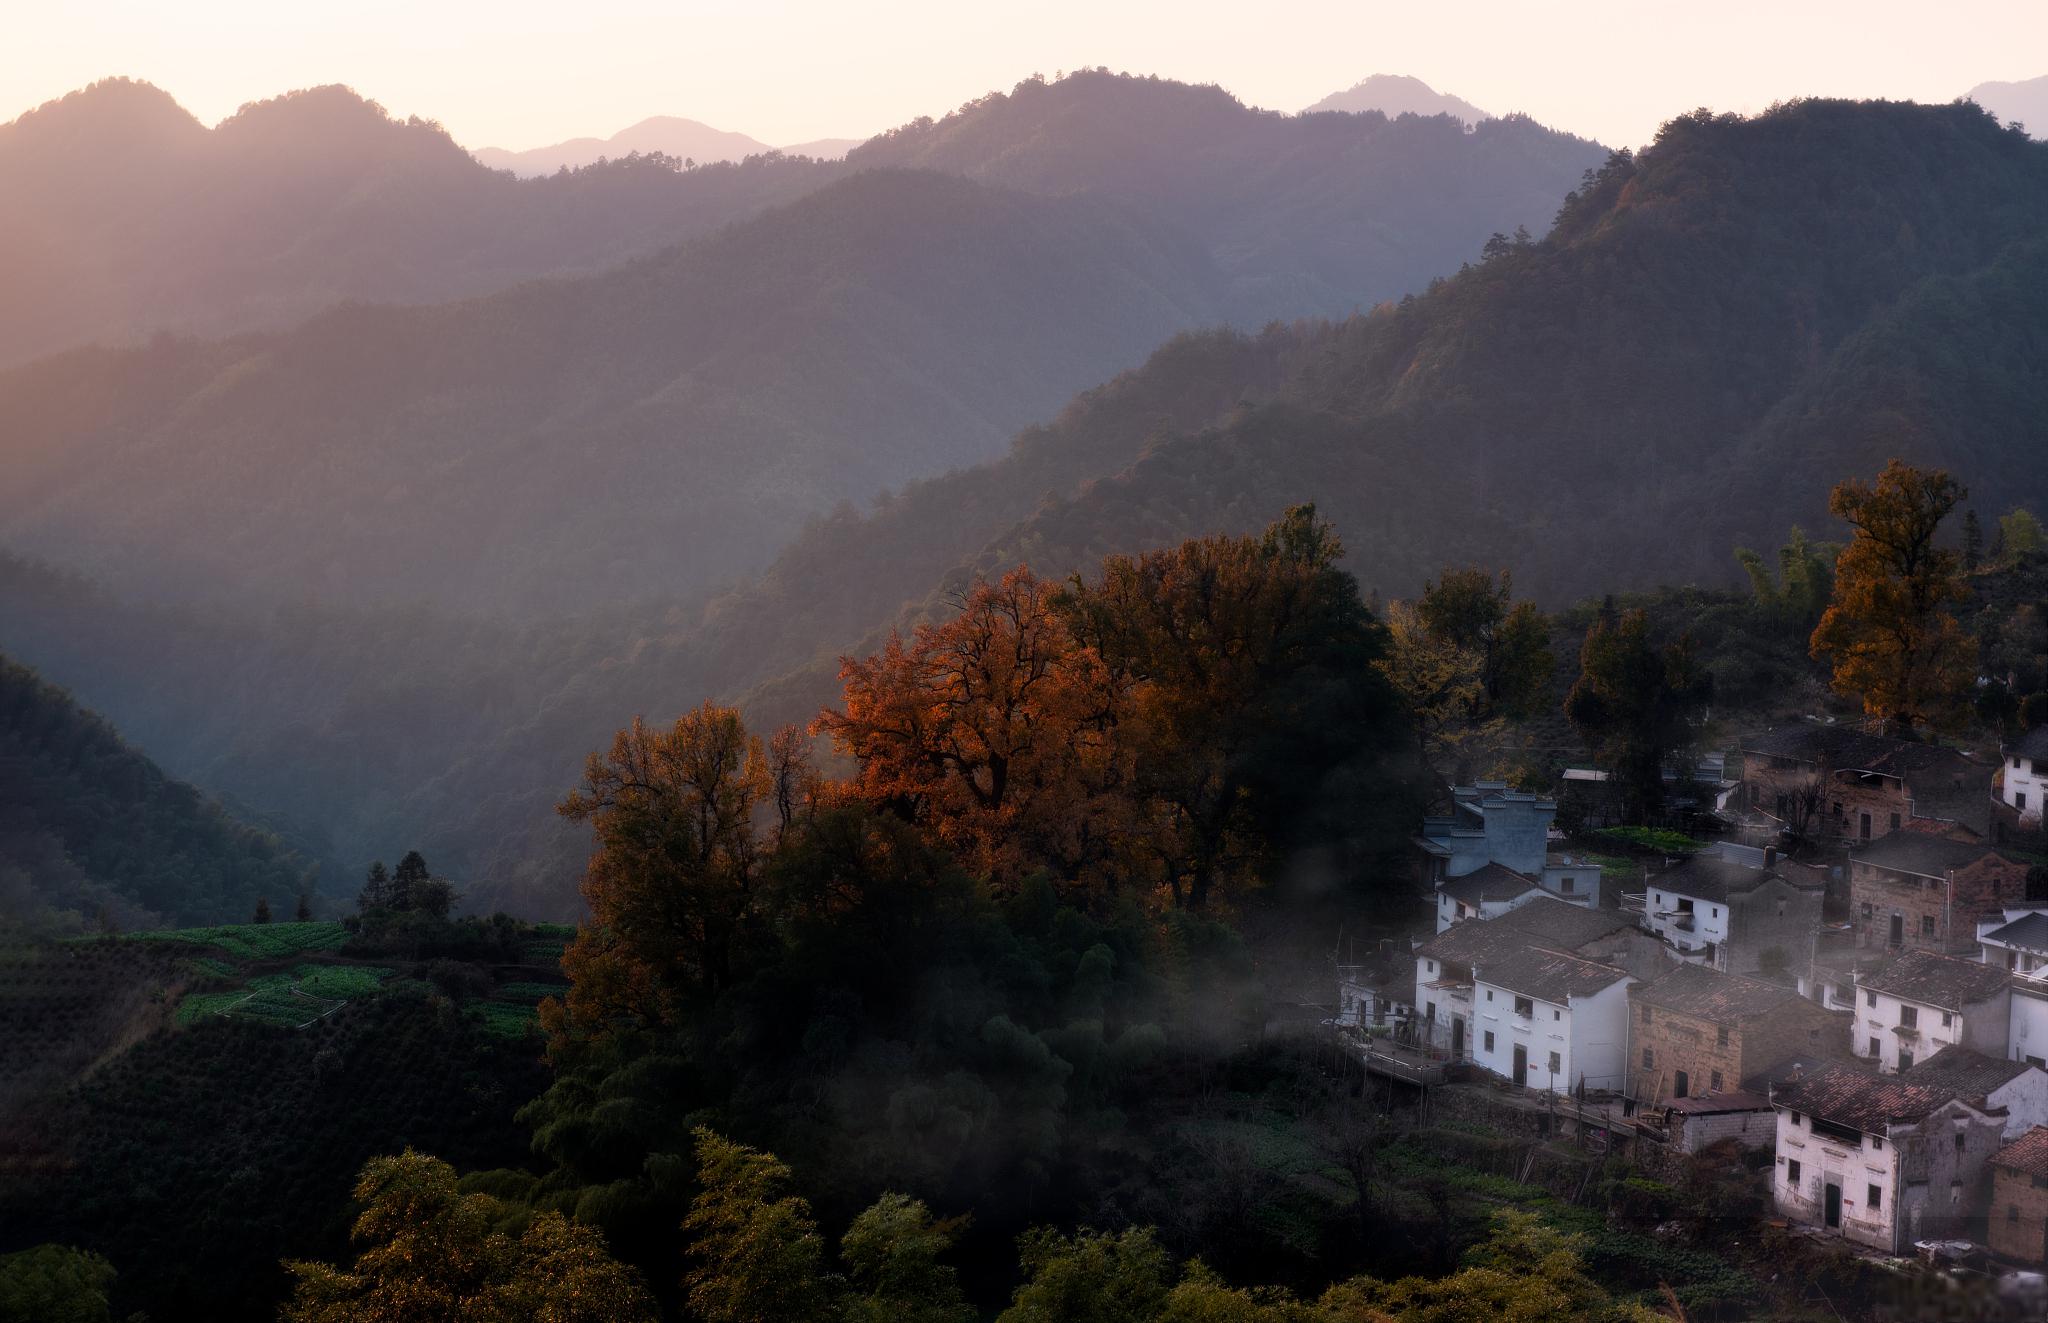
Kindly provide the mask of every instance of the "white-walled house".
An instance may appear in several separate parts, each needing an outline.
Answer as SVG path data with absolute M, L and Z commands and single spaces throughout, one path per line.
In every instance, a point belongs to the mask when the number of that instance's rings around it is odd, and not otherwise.
M 1989 1114 L 2002 1117 L 2002 1138 L 2014 1140 L 2036 1126 L 2048 1125 L 2048 1072 L 2030 1063 L 1989 1055 L 1959 1046 L 1949 1046 L 1899 1076 L 1903 1081 L 1942 1089 L 1968 1101 Z
M 1851 1050 L 1887 1074 L 1906 1070 L 1953 1043 L 1993 1056 L 2004 1056 L 2008 1045 L 2011 977 L 2000 967 L 1923 949 L 1910 949 L 1870 971 L 1856 975 Z
M 1498 863 L 1489 863 L 1473 872 L 1445 879 L 1437 888 L 1437 932 L 1443 932 L 1455 923 L 1474 918 L 1492 919 L 1544 894 L 1532 879 Z
M 2048 799 L 2048 725 L 2032 729 L 2014 743 L 2001 748 L 2002 765 L 1997 793 L 1999 802 L 2006 811 L 2002 816 L 2022 833 L 2038 833 L 2044 829 L 2044 799 Z
M 1439 931 L 1462 919 L 1491 917 L 1505 910 L 1523 886 L 1574 905 L 1599 908 L 1601 871 L 1596 863 L 1549 853 L 1549 834 L 1557 812 L 1557 802 L 1550 797 L 1512 790 L 1504 782 L 1482 782 L 1451 788 L 1451 813 L 1425 819 L 1415 842 L 1424 858 L 1424 876 L 1435 898 Z M 1486 873 L 1492 876 L 1458 888 L 1460 894 L 1446 897 L 1445 890 L 1463 879 Z M 1479 890 L 1501 893 L 1488 898 L 1469 894 Z
M 2004 1121 L 1944 1087 L 1903 1077 L 1883 1077 L 1853 1066 L 1832 1065 L 1804 1078 L 1774 1087 L 1771 1096 L 1778 1123 L 1771 1192 L 1777 1212 L 1788 1219 L 1896 1255 L 1916 1241 L 1968 1233 L 1986 1162 L 2004 1144 Z
M 1821 920 L 1826 877 L 1817 870 L 1780 861 L 1775 850 L 1723 846 L 1700 854 L 1644 881 L 1644 925 L 1668 942 L 1684 959 L 1728 973 L 1781 978 L 1809 966 Z
M 1623 968 L 1540 947 L 1525 947 L 1475 964 L 1472 970 L 1472 1062 L 1520 1085 L 1568 1095 L 1578 1089 L 1620 1090 L 1625 1080 L 1629 1005 L 1626 990 L 1636 980 Z
M 2048 1068 L 2048 969 L 2032 975 L 2013 977 L 2010 987 L 2009 1024 L 2006 1055 L 2012 1059 Z
M 2025 907 L 2007 907 L 1994 917 L 1979 918 L 1976 924 L 1977 943 L 1982 961 L 2021 975 L 2031 975 L 2048 968 L 2048 909 Z

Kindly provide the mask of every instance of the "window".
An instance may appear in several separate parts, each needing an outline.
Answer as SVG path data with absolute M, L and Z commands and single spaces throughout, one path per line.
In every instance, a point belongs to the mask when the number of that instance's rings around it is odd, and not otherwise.
M 1561 879 L 1561 890 L 1565 893 L 1571 893 L 1575 891 L 1576 885 L 1576 879 L 1567 876 Z
M 1874 1036 L 1868 1040 L 1868 1055 L 1872 1057 L 1877 1057 L 1881 1055 L 1880 1042 L 1878 1038 Z
M 1717 1026 L 1717 1046 L 1722 1047 L 1727 1047 L 1730 1042 L 1730 1034 L 1727 1025 Z
M 1654 1063 L 1653 1050 L 1647 1047 L 1642 1050 L 1641 1059 L 1641 1064 L 1643 1069 L 1654 1069 Z
M 1517 996 L 1514 1003 L 1514 1011 L 1516 1015 L 1526 1018 L 1533 1017 L 1533 1002 L 1530 998 Z
M 1556 1021 L 1561 1022 L 1561 1010 L 1553 1009 L 1553 1020 Z
M 1965 1147 L 1965 1134 L 1961 1130 L 1954 1133 L 1954 1144 L 1956 1151 L 1960 1153 Z
M 1435 961 L 1428 961 L 1426 964 L 1427 973 L 1434 974 L 1436 971 Z
M 1877 1004 L 1876 995 L 1874 991 L 1866 990 L 1866 1004 L 1868 1007 L 1875 1008 Z M 1866 913 L 1868 908 L 1866 905 Z
M 1425 1016 L 1426 1020 L 1433 1021 L 1435 1018 L 1435 1006 L 1433 1002 L 1428 1002 L 1426 1006 Z
M 1561 1072 L 1561 1058 L 1559 1052 L 1549 1052 L 1548 1061 L 1549 1072 L 1553 1077 Z
M 1713 907 L 1711 910 L 1711 917 L 1716 918 L 1720 917 L 1718 907 Z
M 1717 1092 L 1723 1088 L 1721 1072 L 1717 1070 L 1710 1073 L 1710 1090 Z
M 1942 1028 L 1948 1028 L 1952 1027 L 1953 1021 L 1953 1016 L 1951 1012 L 1944 1011 L 1941 1016 Z
M 1802 1124 L 1802 1114 L 1796 1111 L 1790 1113 L 1792 1124 L 1796 1127 Z
M 1489 1002 L 1493 1001 L 1493 993 L 1491 989 L 1488 989 L 1486 993 L 1486 1000 Z
M 1911 1068 L 1914 1063 L 1914 1054 L 1903 1049 L 1899 1052 L 1897 1070 L 1903 1072 Z
M 1484 1032 L 1484 1050 L 1490 1053 L 1494 1050 L 1495 1040 L 1495 1034 L 1491 1031 Z
M 1917 1028 L 1917 1007 L 1912 1005 L 1902 1005 L 1900 1009 L 1899 1025 L 1903 1028 Z
M 1882 1204 L 1882 1192 L 1880 1187 L 1870 1183 L 1867 1187 L 1866 1210 L 1872 1212 L 1880 1211 Z
M 1931 915 L 1923 915 L 1921 921 L 1921 936 L 1934 936 L 1936 928 L 1935 918 Z
M 1883 1152 L 1883 1139 L 1872 1136 L 1870 1140 L 1871 1147 L 1874 1152 Z
M 1868 921 L 1873 918 L 1873 908 L 1872 903 L 1866 902 L 1861 905 L 1860 913 L 1863 920 Z
M 1799 1160 L 1794 1159 L 1787 1161 L 1787 1184 L 1796 1190 L 1800 1183 L 1801 1167 Z
M 2015 792 L 2014 801 L 2015 808 L 2024 811 L 2027 807 L 2027 796 L 2025 792 Z
M 1694 912 L 1694 903 L 1692 899 L 1684 897 L 1679 897 L 1677 904 L 1677 912 L 1683 914 L 1690 914 Z

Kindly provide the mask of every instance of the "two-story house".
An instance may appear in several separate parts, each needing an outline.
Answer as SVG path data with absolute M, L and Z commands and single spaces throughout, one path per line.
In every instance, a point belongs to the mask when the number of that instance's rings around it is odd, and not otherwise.
M 2000 1149 L 1990 1160 L 1992 1182 L 1988 1213 L 1987 1244 L 1994 1253 L 2011 1262 L 2038 1267 L 2048 1264 L 2048 1127 L 2037 1126 Z
M 1742 739 L 1742 788 L 1735 801 L 1744 815 L 1797 838 L 1870 842 L 1914 822 L 1976 836 L 1986 835 L 1990 821 L 1990 771 L 1954 748 L 1870 734 L 1839 725 L 1796 723 Z
M 1451 788 L 1451 813 L 1426 819 L 1415 843 L 1423 859 L 1423 876 L 1434 898 L 1439 932 L 1464 918 L 1492 917 L 1538 891 L 1574 905 L 1596 909 L 1600 906 L 1600 871 L 1597 865 L 1550 854 L 1549 833 L 1558 809 L 1554 798 L 1511 790 L 1502 782 L 1482 782 Z M 1477 882 L 1456 885 L 1459 879 L 1484 874 Z
M 2005 1056 L 2008 1040 L 2011 976 L 2003 969 L 1977 961 L 1927 950 L 1909 950 L 1858 976 L 1850 1050 L 1885 1073 L 1903 1072 L 1952 1043 L 1998 1057 Z
M 1740 1089 L 1742 1081 L 1789 1057 L 1842 1055 L 1847 1046 L 1847 1018 L 1824 1010 L 1792 988 L 1689 964 L 1629 989 L 1630 1015 L 1627 1097 L 1636 1103 L 1655 1103 Z
M 1821 927 L 1826 875 L 1819 870 L 1780 861 L 1774 849 L 1749 851 L 1736 846 L 1732 851 L 1714 850 L 1697 855 L 1644 882 L 1644 925 L 1670 943 L 1683 958 L 1723 971 L 1779 978 L 1799 973 L 1811 962 L 1815 937 Z
M 1777 1115 L 1776 1155 L 1771 1190 L 1776 1211 L 1787 1219 L 1895 1255 L 1917 1240 L 1967 1234 L 1987 1161 L 2004 1144 L 2002 1119 L 1949 1089 L 1903 1076 L 1883 1077 L 1854 1066 L 1830 1065 L 1808 1076 L 1772 1087 L 1771 1100 Z
M 1613 910 L 1586 910 L 1542 895 L 1498 917 L 1458 923 L 1415 950 L 1414 1018 L 1405 1029 L 1410 1038 L 1461 1057 L 1473 1054 L 1474 968 L 1528 947 L 1557 951 L 1623 968 L 1639 978 L 1656 977 L 1676 963 L 1662 942 L 1635 924 L 1633 916 Z
M 1979 955 L 1983 963 L 1998 965 L 2016 974 L 2029 976 L 2048 968 L 2048 908 L 2008 907 L 1996 914 L 1980 917 L 1977 922 L 1977 940 Z
M 2002 1138 L 2011 1141 L 2037 1125 L 2048 1124 L 2048 1071 L 2027 1063 L 2014 1061 L 1951 1044 L 1901 1074 L 1900 1078 L 1916 1084 L 1936 1086 L 1967 1100 L 2000 1121 Z
M 1963 842 L 1912 831 L 1900 831 L 1852 852 L 1849 868 L 1849 898 L 1857 945 L 1866 950 L 1912 948 L 1961 953 L 1976 952 L 1978 920 L 2024 902 L 2028 866 L 2023 860 L 1980 843 Z
M 1628 1014 L 1627 989 L 1634 979 L 1625 969 L 1566 953 L 1525 946 L 1473 966 L 1474 1063 L 1519 1085 L 1566 1095 L 1581 1090 L 1619 1090 L 1624 1083 Z
M 1994 835 L 1998 840 L 2010 836 L 2038 836 L 2044 831 L 2044 800 L 2048 800 L 2048 726 L 2038 726 L 2010 743 L 2001 746 L 2001 767 L 1994 808 Z

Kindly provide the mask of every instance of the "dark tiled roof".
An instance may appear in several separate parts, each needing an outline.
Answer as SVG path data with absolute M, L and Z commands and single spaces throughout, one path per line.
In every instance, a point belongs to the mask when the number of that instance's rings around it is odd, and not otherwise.
M 1976 863 L 1994 850 L 1982 844 L 1957 841 L 1916 831 L 1897 831 L 1886 835 L 1852 852 L 1852 859 L 1856 862 L 1888 870 L 1938 878 Z
M 1985 934 L 1985 939 L 2037 951 L 2048 951 L 2048 912 L 2036 911 L 2026 914 Z
M 1740 1081 L 1742 1088 L 1754 1092 L 1768 1093 L 1770 1089 L 1818 1073 L 1831 1065 L 1840 1064 L 1854 1066 L 1854 1061 L 1837 1052 L 1833 1054 L 1816 1054 L 1792 1056 L 1777 1061 Z
M 1630 988 L 1630 999 L 1664 1011 L 1701 1017 L 1716 1022 L 1732 1022 L 1767 1014 L 1800 999 L 1797 990 L 1733 974 L 1721 973 L 1700 965 L 1683 965 L 1650 983 Z
M 1698 855 L 1648 880 L 1648 885 L 1679 895 L 1710 902 L 1726 903 L 1729 894 L 1750 891 L 1773 875 L 1770 871 L 1712 855 Z
M 1899 1074 L 1900 1079 L 1948 1090 L 1956 1096 L 1980 1099 L 2034 1067 L 2022 1062 L 1990 1057 L 1963 1046 L 1951 1044 Z
M 1764 1094 L 1740 1090 L 1673 1099 L 1663 1105 L 1674 1111 L 1691 1114 L 1710 1114 L 1769 1110 L 1772 1104 Z
M 2042 725 L 2032 729 L 2013 743 L 2003 747 L 2002 751 L 2007 758 L 2016 756 L 2033 760 L 2037 763 L 2048 762 L 2048 725 Z
M 1614 911 L 1595 911 L 1572 905 L 1545 895 L 1529 901 L 1496 918 L 1485 920 L 1475 919 L 1457 923 L 1418 949 L 1415 954 L 1451 965 L 1469 967 L 1534 945 L 1570 952 L 1633 924 L 1631 920 Z
M 2036 1126 L 1995 1153 L 1990 1160 L 1992 1165 L 2013 1169 L 2031 1176 L 2048 1179 L 2048 1127 Z
M 1772 1097 L 1774 1104 L 1873 1134 L 1883 1134 L 1888 1121 L 1917 1122 L 1955 1097 L 1953 1093 L 1933 1085 L 1912 1083 L 1903 1076 L 1882 1077 L 1859 1067 L 1836 1064 L 1794 1082 L 1779 1085 Z
M 1514 899 L 1534 889 L 1536 884 L 1524 875 L 1496 862 L 1492 862 L 1470 873 L 1445 880 L 1439 890 L 1457 900 L 1476 907 L 1484 902 Z
M 1475 981 L 1482 981 L 1522 995 L 1563 1006 L 1572 996 L 1591 996 L 1630 976 L 1625 970 L 1569 954 L 1527 946 L 1478 965 L 1474 970 Z
M 1958 750 L 1950 747 L 1871 734 L 1845 727 L 1798 723 L 1742 739 L 1742 751 L 1824 764 L 1835 770 L 1858 770 L 1876 772 L 1912 780 L 1916 774 L 1934 771 L 1967 770 L 1972 766 Z
M 1932 1006 L 1957 1010 L 1969 1004 L 1986 1001 L 2008 985 L 2011 975 L 2003 968 L 1975 960 L 1918 949 L 1903 952 L 1860 979 L 1860 987 Z

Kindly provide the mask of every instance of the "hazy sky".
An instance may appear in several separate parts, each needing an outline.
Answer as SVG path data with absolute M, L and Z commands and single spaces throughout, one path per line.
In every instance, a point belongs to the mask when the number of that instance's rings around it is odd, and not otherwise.
M 1497 113 L 1514 109 L 1615 145 L 1640 145 L 1663 119 L 1698 106 L 1750 112 L 1792 95 L 1823 94 L 1948 101 L 1978 83 L 2048 74 L 2048 3 L 2043 0 L 1726 0 L 1712 5 L 1606 0 L 1590 3 L 1250 0 L 947 2 L 545 0 L 0 0 L 0 119 L 101 77 L 122 73 L 157 83 L 209 124 L 247 101 L 314 84 L 345 82 L 398 114 L 439 119 L 464 145 L 524 148 L 578 135 L 605 136 L 649 114 L 678 114 L 779 144 L 829 136 L 860 137 L 1042 73 L 1095 65 L 1222 85 L 1254 105 L 1293 111 L 1372 72 L 1411 73 Z

